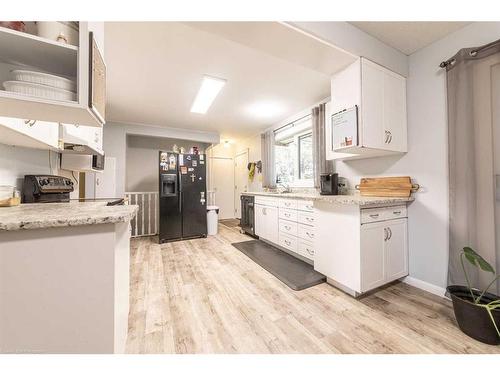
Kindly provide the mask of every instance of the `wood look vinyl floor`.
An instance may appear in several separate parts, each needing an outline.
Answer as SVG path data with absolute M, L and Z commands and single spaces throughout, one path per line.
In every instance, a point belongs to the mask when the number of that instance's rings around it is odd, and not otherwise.
M 500 354 L 500 347 L 481 344 L 462 333 L 457 327 L 449 301 L 402 283 L 396 283 L 356 300 L 326 283 L 301 291 L 293 291 L 232 246 L 231 243 L 248 239 L 235 228 L 219 225 L 219 234 L 213 237 L 158 245 L 155 238 L 133 239 L 131 247 L 131 292 L 127 353 L 493 353 Z

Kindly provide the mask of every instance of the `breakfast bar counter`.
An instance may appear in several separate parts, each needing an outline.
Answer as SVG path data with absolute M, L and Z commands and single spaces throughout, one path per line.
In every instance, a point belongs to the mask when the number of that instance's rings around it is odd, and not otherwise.
M 53 203 L 23 204 L 18 207 L 0 208 L 0 353 L 124 353 L 128 327 L 129 293 L 130 221 L 137 212 L 138 206 L 106 206 L 105 202 Z

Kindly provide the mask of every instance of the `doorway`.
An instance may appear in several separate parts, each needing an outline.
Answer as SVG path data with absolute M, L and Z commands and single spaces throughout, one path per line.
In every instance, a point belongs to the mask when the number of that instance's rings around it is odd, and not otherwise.
M 234 218 L 234 178 L 233 159 L 231 158 L 217 157 L 210 157 L 211 169 L 211 190 L 213 193 L 213 204 L 219 207 L 219 220 Z
M 235 212 L 234 216 L 239 219 L 241 218 L 241 210 L 240 197 L 241 193 L 246 192 L 248 188 L 248 170 L 247 168 L 249 156 L 248 158 L 249 150 L 247 149 L 235 155 L 234 162 L 234 212 Z

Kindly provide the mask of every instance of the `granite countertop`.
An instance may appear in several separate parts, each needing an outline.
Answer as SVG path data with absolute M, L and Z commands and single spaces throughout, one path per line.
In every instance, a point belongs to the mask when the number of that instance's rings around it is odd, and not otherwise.
M 131 221 L 138 211 L 138 205 L 128 205 L 106 206 L 107 201 L 102 202 L 85 202 L 53 203 L 23 204 L 13 207 L 0 207 L 0 231 L 9 231 L 25 229 L 35 229 L 61 227 L 115 223 Z
M 241 194 L 243 195 L 264 196 L 280 198 L 320 201 L 336 204 L 354 205 L 365 206 L 388 205 L 404 204 L 414 200 L 414 197 L 405 198 L 393 197 L 373 197 L 361 196 L 360 194 L 346 195 L 321 195 L 317 193 L 283 193 L 261 192 L 246 192 Z

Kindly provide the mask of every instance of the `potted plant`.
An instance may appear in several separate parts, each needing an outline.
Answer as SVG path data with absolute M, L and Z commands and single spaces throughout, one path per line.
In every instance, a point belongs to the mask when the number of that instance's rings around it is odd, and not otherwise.
M 486 344 L 495 345 L 500 344 L 500 297 L 487 292 L 500 277 L 500 275 L 496 275 L 494 268 L 483 258 L 470 247 L 464 247 L 460 255 L 460 260 L 467 284 L 467 287 L 463 286 L 453 285 L 447 287 L 447 291 L 450 293 L 456 319 L 461 330 L 471 337 Z M 483 290 L 472 288 L 469 277 L 465 268 L 464 259 L 479 269 L 488 273 L 492 273 L 494 277 L 490 284 Z

